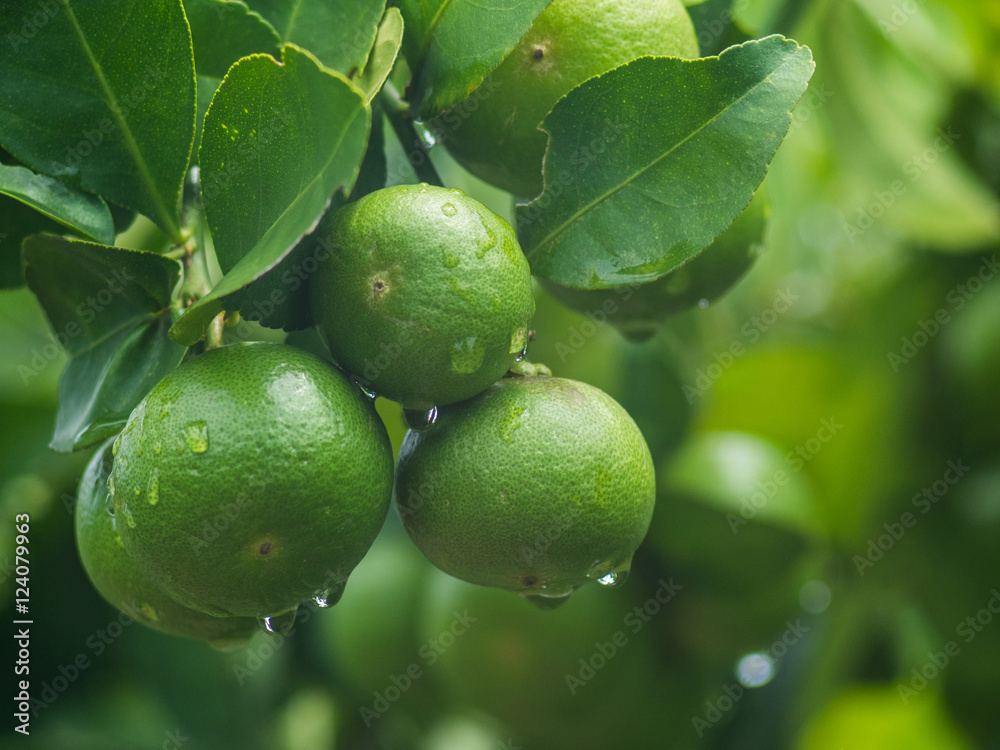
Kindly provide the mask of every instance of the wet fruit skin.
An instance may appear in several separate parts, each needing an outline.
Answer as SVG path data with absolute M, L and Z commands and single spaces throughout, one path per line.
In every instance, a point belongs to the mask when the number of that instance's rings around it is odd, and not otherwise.
M 105 600 L 137 621 L 155 630 L 169 635 L 204 640 L 219 648 L 233 648 L 244 644 L 259 628 L 256 619 L 215 617 L 180 605 L 141 574 L 126 552 L 108 509 L 107 479 L 111 469 L 111 440 L 95 453 L 80 482 L 74 513 L 75 537 L 81 561 L 90 581 Z
M 317 327 L 336 360 L 371 390 L 410 409 L 427 409 L 471 398 L 501 377 L 517 360 L 527 343 L 528 327 L 534 308 L 528 263 L 509 224 L 486 207 L 457 190 L 423 184 L 378 190 L 341 209 L 332 221 L 332 256 L 319 267 L 310 286 L 310 302 Z
M 128 553 L 142 572 L 181 603 L 209 614 L 264 617 L 287 611 L 324 590 L 339 587 L 369 548 L 386 516 L 392 484 L 392 451 L 386 432 L 373 406 L 342 373 L 311 354 L 281 344 L 245 343 L 214 349 L 186 362 L 163 379 L 134 410 L 118 442 L 110 481 L 115 500 L 116 524 Z
M 633 341 L 644 341 L 652 337 L 667 318 L 702 303 L 709 303 L 719 298 L 741 279 L 759 256 L 765 232 L 770 203 L 766 191 L 759 191 L 750 204 L 712 244 L 685 264 L 654 281 L 629 288 L 607 289 L 574 289 L 545 280 L 540 283 L 560 302 L 577 311 L 607 314 L 608 320 L 627 338 Z
M 537 127 L 556 102 L 583 81 L 644 55 L 698 57 L 699 50 L 692 22 L 680 0 L 554 0 L 500 65 L 468 99 L 429 123 L 431 130 L 461 164 L 478 177 L 522 198 L 533 198 L 542 191 L 542 162 L 548 136 Z
M 513 590 L 525 595 L 559 597 L 628 563 L 645 534 L 653 511 L 655 484 L 651 455 L 639 430 L 623 408 L 601 391 L 586 384 L 554 377 L 535 376 L 504 378 L 476 398 L 440 410 L 437 424 L 425 433 L 410 432 L 404 440 L 397 462 L 396 502 L 407 531 L 424 554 L 443 571 L 469 582 Z

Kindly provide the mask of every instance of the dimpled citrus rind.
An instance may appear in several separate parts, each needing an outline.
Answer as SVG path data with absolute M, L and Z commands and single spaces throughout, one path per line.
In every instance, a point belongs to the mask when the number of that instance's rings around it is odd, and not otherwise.
M 317 269 L 309 295 L 317 327 L 337 361 L 371 390 L 412 409 L 425 409 L 470 398 L 500 378 L 517 360 L 527 343 L 528 326 L 534 311 L 529 265 L 509 224 L 486 207 L 457 190 L 424 185 L 390 187 L 372 193 L 341 209 L 332 221 L 332 256 Z
M 370 401 L 359 395 L 346 376 L 318 358 L 294 347 L 259 342 L 238 344 L 211 350 L 186 362 L 164 378 L 133 411 L 117 443 L 110 485 L 115 498 L 116 524 L 127 551 L 140 570 L 182 604 L 211 614 L 261 617 L 278 614 L 343 583 L 370 546 L 385 519 L 392 487 L 392 453 L 387 434 Z
M 624 336 L 634 341 L 647 340 L 657 332 L 664 321 L 671 316 L 699 305 L 710 303 L 725 294 L 751 267 L 759 256 L 767 225 L 770 203 L 766 191 L 760 190 L 749 205 L 711 245 L 682 266 L 651 282 L 613 289 L 574 289 L 541 278 L 542 286 L 564 305 L 585 314 L 604 315 Z
M 649 527 L 655 498 L 653 460 L 640 431 L 624 409 L 602 391 L 583 383 L 554 377 L 538 376 L 503 379 L 475 398 L 440 410 L 437 423 L 428 432 L 408 432 L 397 459 L 396 504 L 409 534 L 428 559 L 445 572 L 469 582 L 527 593 L 563 594 L 629 561 Z
M 542 162 L 548 136 L 537 127 L 558 100 L 587 79 L 645 55 L 694 58 L 700 55 L 693 25 L 680 0 L 555 0 L 537 19 L 515 48 L 468 99 L 430 122 L 430 127 L 458 161 L 479 178 L 523 198 L 532 198 L 542 191 Z
M 255 619 L 216 617 L 188 608 L 176 602 L 141 574 L 126 552 L 107 507 L 107 477 L 111 470 L 111 440 L 93 456 L 80 482 L 74 513 L 75 536 L 81 562 L 88 577 L 100 595 L 113 606 L 140 623 L 165 634 L 208 641 L 216 645 L 234 645 L 245 643 L 259 628 Z

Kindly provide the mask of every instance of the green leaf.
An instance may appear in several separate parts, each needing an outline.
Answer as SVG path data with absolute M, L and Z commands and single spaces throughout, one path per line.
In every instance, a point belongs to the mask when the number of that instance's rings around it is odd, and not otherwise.
M 171 294 L 182 270 L 178 262 L 157 254 L 35 234 L 23 242 L 26 283 L 42 305 L 56 339 L 72 356 L 60 383 L 60 406 L 51 447 L 58 451 L 70 451 L 88 447 L 118 432 L 132 409 L 153 385 L 180 362 L 185 350 L 168 339 Z
M 0 143 L 29 167 L 148 215 L 174 240 L 180 240 L 178 217 L 180 193 L 194 134 L 195 100 L 194 63 L 189 29 L 179 0 L 91 0 L 87 3 L 62 0 L 39 3 L 32 24 L 30 37 L 24 29 L 24 5 L 16 0 L 0 0 L 0 88 Z
M 375 39 L 379 22 L 385 9 L 386 0 L 248 0 L 248 5 L 269 21 L 277 31 L 282 42 L 291 42 L 313 53 L 324 65 L 348 75 L 363 66 Z
M 313 230 L 338 188 L 348 192 L 356 180 L 368 139 L 371 115 L 362 93 L 341 75 L 320 65 L 310 53 L 288 44 L 283 49 L 283 64 L 263 55 L 246 58 L 233 67 L 221 85 L 206 116 L 200 156 L 202 196 L 219 263 L 226 276 L 175 324 L 171 334 L 180 342 L 189 344 L 199 339 L 213 316 L 223 309 L 237 309 L 256 300 L 264 307 L 257 312 L 274 324 L 272 314 L 289 300 L 271 300 L 274 280 L 256 296 L 242 290 L 279 265 L 304 235 Z
M 691 60 L 643 57 L 584 82 L 559 101 L 541 125 L 551 135 L 544 163 L 545 190 L 537 199 L 517 209 L 518 234 L 535 275 L 575 288 L 614 287 L 654 280 L 691 259 L 721 234 L 750 201 L 791 121 L 791 110 L 804 91 L 814 68 L 810 50 L 782 37 L 774 36 L 728 49 L 718 57 Z
M 257 53 L 266 53 L 277 57 L 280 53 L 281 40 L 273 27 L 257 13 L 250 10 L 245 3 L 239 0 L 184 0 L 184 8 L 191 30 L 196 70 L 199 77 L 204 76 L 217 79 L 223 78 L 233 63 L 242 58 Z
M 13 198 L 86 237 L 105 244 L 113 244 L 115 235 L 112 217 L 107 205 L 102 199 L 67 186 L 55 179 L 36 173 L 25 167 L 0 164 L 0 192 Z
M 388 77 L 396 61 L 403 39 L 403 20 L 398 8 L 388 8 L 380 26 L 376 39 L 364 68 L 355 81 L 356 85 L 364 91 L 369 102 L 377 94 Z
M 24 283 L 21 256 L 21 244 L 24 238 L 32 234 L 43 231 L 57 233 L 63 229 L 60 225 L 19 201 L 0 194 L 0 215 L 3 219 L 0 229 L 0 289 L 8 289 L 20 286 Z
M 552 0 L 492 0 L 488 4 L 475 0 L 399 0 L 397 4 L 405 22 L 404 46 L 407 59 L 414 73 L 409 96 L 423 118 L 435 116 L 466 98 L 503 60 Z

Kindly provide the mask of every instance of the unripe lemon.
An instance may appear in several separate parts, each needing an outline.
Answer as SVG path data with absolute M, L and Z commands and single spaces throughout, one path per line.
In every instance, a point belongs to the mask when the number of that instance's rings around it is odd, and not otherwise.
M 590 579 L 613 585 L 623 580 L 633 554 L 646 533 L 653 510 L 655 487 L 652 457 L 640 431 L 624 409 L 603 392 L 584 383 L 548 376 L 504 378 L 475 398 L 440 410 L 437 422 L 428 432 L 408 432 L 397 459 L 396 502 L 407 530 L 421 551 L 440 569 L 465 581 L 517 591 L 539 606 L 554 606 Z
M 477 176 L 520 197 L 532 198 L 542 191 L 542 162 L 548 136 L 537 127 L 556 102 L 584 80 L 646 55 L 692 58 L 700 54 L 693 26 L 681 0 L 555 0 L 541 13 L 525 36 L 468 99 L 428 124 L 459 162 Z
M 509 224 L 486 207 L 457 190 L 423 185 L 382 188 L 339 210 L 331 222 L 332 252 L 315 274 L 309 292 L 314 321 L 336 360 L 371 390 L 410 409 L 426 410 L 472 397 L 497 380 L 518 360 L 527 343 L 529 321 L 534 311 L 528 263 Z
M 137 621 L 157 631 L 175 636 L 205 640 L 217 647 L 237 647 L 243 644 L 259 629 L 256 620 L 251 618 L 215 617 L 186 607 L 176 602 L 140 573 L 134 562 L 128 556 L 108 510 L 107 480 L 112 467 L 111 445 L 110 441 L 95 453 L 80 482 L 74 513 L 76 542 L 83 567 L 94 586 L 105 600 Z
M 166 376 L 133 411 L 114 449 L 115 461 L 108 485 L 115 498 L 116 524 L 126 550 L 141 571 L 182 604 L 215 615 L 270 617 L 290 611 L 311 597 L 323 602 L 341 587 L 368 549 L 385 519 L 392 486 L 392 454 L 387 434 L 370 401 L 359 394 L 346 376 L 315 356 L 286 345 L 247 343 L 213 349 L 188 361 Z

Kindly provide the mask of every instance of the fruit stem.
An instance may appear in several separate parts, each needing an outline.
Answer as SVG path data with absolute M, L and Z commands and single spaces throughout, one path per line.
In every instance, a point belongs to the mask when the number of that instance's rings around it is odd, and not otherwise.
M 416 173 L 419 180 L 442 187 L 446 186 L 430 159 L 430 148 L 416 131 L 409 103 L 405 102 L 391 82 L 386 81 L 380 94 L 380 100 L 396 135 L 406 152 L 407 159 Z

